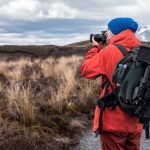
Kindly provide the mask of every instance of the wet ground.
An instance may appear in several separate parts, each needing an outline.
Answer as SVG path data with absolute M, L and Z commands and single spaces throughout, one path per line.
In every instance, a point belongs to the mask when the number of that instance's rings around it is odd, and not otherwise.
M 101 150 L 100 146 L 100 142 L 99 137 L 95 138 L 95 134 L 91 131 L 88 131 L 81 139 L 79 143 L 78 147 L 75 148 L 75 150 Z M 150 140 L 146 140 L 145 137 L 145 133 L 143 132 L 141 140 L 141 146 L 140 150 L 150 150 Z

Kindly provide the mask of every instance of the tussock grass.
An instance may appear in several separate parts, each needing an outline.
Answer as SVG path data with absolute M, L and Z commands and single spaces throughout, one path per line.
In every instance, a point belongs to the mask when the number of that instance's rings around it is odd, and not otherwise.
M 79 128 L 83 128 L 83 124 L 81 123 L 82 122 L 76 119 L 72 119 L 70 123 L 70 127 L 73 128 L 74 131 L 75 129 L 79 130 Z
M 34 122 L 35 115 L 34 112 L 34 105 L 33 105 L 31 100 L 35 97 L 33 97 L 33 92 L 29 85 L 28 87 L 25 88 L 22 84 L 17 85 L 16 86 L 14 82 L 10 82 L 10 86 L 7 90 L 8 105 L 8 112 L 9 110 L 10 114 L 14 114 L 12 115 L 18 118 L 15 119 L 19 119 L 19 121 L 26 125 L 30 124 L 30 123 Z
M 0 62 L 1 74 L 8 80 L 5 86 L 6 90 L 5 91 L 5 96 L 6 94 L 9 110 L 13 108 L 13 109 L 17 110 L 15 112 L 24 118 L 28 114 L 29 118 L 33 120 L 34 109 L 32 108 L 38 109 L 36 105 L 40 100 L 40 105 L 44 104 L 52 106 L 56 110 L 61 113 L 62 113 L 64 107 L 70 102 L 74 103 L 78 102 L 80 104 L 86 105 L 89 98 L 92 96 L 94 102 L 93 91 L 99 84 L 96 80 L 94 83 L 86 79 L 82 79 L 78 74 L 80 69 L 81 61 L 84 59 L 81 57 L 73 56 L 71 57 L 62 57 L 56 60 L 54 58 L 50 58 L 43 60 L 37 59 L 33 61 L 26 59 L 22 59 L 17 61 L 11 62 Z M 0 89 L 3 89 L 4 84 L 1 80 Z M 42 93 L 47 92 L 44 94 Z
M 69 57 L 62 57 L 58 59 L 51 58 L 43 59 L 33 59 L 35 60 L 27 59 L 20 59 L 15 61 L 11 61 L 7 62 L 3 60 L 0 61 L 0 123 L 4 126 L 3 122 L 8 122 L 9 134 L 9 138 L 4 136 L 2 141 L 0 141 L 0 149 L 5 148 L 1 145 L 4 145 L 8 143 L 14 145 L 14 141 L 10 141 L 12 136 L 14 139 L 14 130 L 11 134 L 11 127 L 12 127 L 10 122 L 15 123 L 16 127 L 16 133 L 20 135 L 20 138 L 24 138 L 29 145 L 32 144 L 27 142 L 28 141 L 33 139 L 33 135 L 38 137 L 37 139 L 41 138 L 41 134 L 44 134 L 44 137 L 49 137 L 49 134 L 59 134 L 67 136 L 74 133 L 77 129 L 82 128 L 81 122 L 73 118 L 80 112 L 90 112 L 91 107 L 96 105 L 96 97 L 98 97 L 98 90 L 100 86 L 99 81 L 92 81 L 82 78 L 80 72 L 81 63 L 84 57 L 74 56 Z M 26 132 L 30 128 L 30 135 L 26 139 Z M 35 150 L 36 148 L 36 142 L 34 142 Z M 0 135 L 4 132 L 0 132 Z

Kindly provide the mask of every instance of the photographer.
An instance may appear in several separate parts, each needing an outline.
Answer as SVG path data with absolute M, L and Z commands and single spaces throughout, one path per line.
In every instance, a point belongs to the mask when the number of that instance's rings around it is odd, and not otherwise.
M 116 85 L 112 80 L 112 74 L 118 61 L 124 56 L 122 54 L 115 44 L 120 44 L 124 46 L 129 52 L 131 48 L 137 47 L 142 44 L 136 37 L 134 33 L 137 31 L 138 25 L 133 19 L 129 18 L 115 18 L 108 23 L 108 29 L 105 34 L 106 38 L 101 38 L 103 36 L 102 33 L 98 39 L 102 39 L 99 42 L 97 39 L 97 35 L 93 35 L 92 34 L 90 38 L 93 46 L 88 52 L 82 65 L 82 76 L 89 79 L 94 79 L 102 75 L 102 82 L 103 86 L 102 92 L 100 96 L 102 98 L 105 94 L 105 92 L 111 93 L 113 89 L 109 86 L 106 92 L 106 81 L 108 80 L 115 89 Z M 102 148 L 104 150 L 140 150 L 140 139 L 143 126 L 139 122 L 137 118 L 130 116 L 119 108 L 119 106 L 116 106 L 115 109 L 110 108 L 106 108 L 103 112 L 103 127 L 100 136 Z M 95 110 L 94 122 L 93 131 L 97 132 L 99 128 L 100 108 L 97 106 Z

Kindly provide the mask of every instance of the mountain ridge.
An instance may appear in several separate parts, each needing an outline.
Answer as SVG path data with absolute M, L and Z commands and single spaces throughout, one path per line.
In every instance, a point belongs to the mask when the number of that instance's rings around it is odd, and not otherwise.
M 64 46 L 48 45 L 27 45 L 29 46 L 25 45 L 26 46 L 22 45 L 23 46 L 17 45 L 6 45 L 0 46 L 0 56 L 1 58 L 5 56 L 10 57 L 8 58 L 14 59 L 15 57 L 19 58 L 20 57 L 29 57 L 33 58 L 42 57 L 40 58 L 55 57 L 65 56 L 76 55 L 82 55 L 82 56 L 86 54 L 87 52 L 92 46 L 89 40 L 85 40 L 87 41 L 82 41 L 74 43 L 69 44 Z M 144 41 L 143 40 L 142 45 L 144 45 L 150 47 L 150 42 Z
M 53 57 L 67 56 L 74 55 L 83 55 L 91 48 L 91 44 L 90 41 L 86 40 L 88 41 L 83 41 L 69 44 L 64 46 L 48 45 L 4 45 L 0 46 L 0 56 L 2 56 L 2 57 L 6 55 L 9 57 L 13 58 L 13 55 L 17 57 L 29 57 L 33 58 L 40 57 L 45 58 L 50 56 Z
M 149 40 L 150 42 L 150 27 L 148 26 L 141 26 L 143 27 L 139 27 L 136 33 L 137 37 L 142 41 L 148 42 Z

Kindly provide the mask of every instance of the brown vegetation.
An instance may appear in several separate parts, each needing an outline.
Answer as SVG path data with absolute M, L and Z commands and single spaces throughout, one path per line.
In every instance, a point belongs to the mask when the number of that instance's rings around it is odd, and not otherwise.
M 100 79 L 93 81 L 82 78 L 80 72 L 80 66 L 83 59 L 82 55 L 84 55 L 90 47 L 89 40 L 77 43 L 71 44 L 64 46 L 44 45 L 46 46 L 0 46 L 0 59 L 1 57 L 0 66 L 0 150 L 31 150 L 68 149 L 78 141 L 71 138 L 81 133 L 85 127 L 85 122 L 86 120 L 83 114 L 89 114 L 94 105 L 95 108 L 96 99 L 99 95 L 100 83 Z M 149 46 L 149 43 L 143 43 L 144 45 Z
M 27 150 L 34 149 L 38 150 L 55 149 L 57 144 L 59 150 L 60 149 L 63 148 L 71 143 L 69 137 L 74 137 L 77 133 L 79 134 L 84 127 L 83 123 L 77 118 L 83 113 L 89 113 L 91 109 L 96 102 L 96 98 L 99 92 L 98 90 L 100 86 L 98 81 L 90 81 L 82 78 L 80 74 L 80 67 L 83 57 L 79 56 L 72 56 L 68 57 L 61 57 L 58 59 L 51 58 L 43 59 L 21 59 L 13 61 L 4 61 L 8 59 L 1 60 L 0 65 L 0 134 L 0 150 Z
M 25 57 L 36 58 L 40 57 L 43 58 L 47 58 L 48 56 L 55 57 L 67 56 L 78 55 L 84 55 L 91 46 L 90 42 L 87 40 L 88 41 L 84 41 L 71 44 L 63 46 L 49 45 L 26 45 L 28 46 L 21 45 L 8 45 L 0 46 L 0 56 L 1 58 L 5 57 L 10 60 L 11 59 Z

